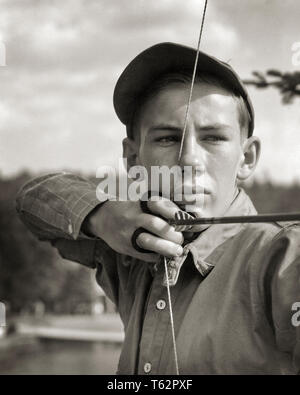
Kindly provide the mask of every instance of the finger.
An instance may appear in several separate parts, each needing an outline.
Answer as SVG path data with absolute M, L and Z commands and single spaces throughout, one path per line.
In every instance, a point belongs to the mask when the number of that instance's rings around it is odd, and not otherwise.
M 154 253 L 149 252 L 149 253 L 140 252 L 136 249 L 130 244 L 131 245 L 127 245 L 126 249 L 122 251 L 122 254 L 124 254 L 143 261 L 150 262 L 158 262 L 159 258 L 159 256 L 157 253 L 153 252 Z M 136 241 L 137 243 L 137 239 L 138 239 L 137 237 Z
M 142 233 L 137 237 L 136 241 L 139 246 L 144 249 L 153 251 L 158 254 L 163 255 L 167 257 L 181 256 L 183 253 L 183 249 L 180 245 L 167 240 L 162 239 L 153 235 L 149 233 Z
M 170 200 L 163 197 L 155 197 L 160 199 L 158 200 L 152 200 L 155 198 L 153 198 L 147 202 L 147 205 L 150 211 L 154 214 L 160 215 L 162 217 L 168 219 L 172 219 L 175 217 L 175 213 L 180 209 L 175 203 Z
M 182 244 L 184 240 L 183 234 L 175 230 L 173 226 L 169 225 L 166 221 L 156 216 L 148 214 L 143 214 L 139 216 L 138 223 L 140 227 L 144 228 L 153 233 L 161 238 L 165 239 L 177 244 Z

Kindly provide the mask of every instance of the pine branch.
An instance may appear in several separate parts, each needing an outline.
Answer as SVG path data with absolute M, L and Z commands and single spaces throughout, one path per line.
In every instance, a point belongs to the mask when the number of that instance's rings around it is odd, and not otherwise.
M 285 104 L 291 104 L 296 97 L 300 96 L 300 71 L 290 72 L 283 72 L 274 69 L 270 69 L 264 73 L 257 71 L 255 71 L 252 73 L 255 78 L 254 79 L 244 80 L 245 85 L 251 85 L 261 89 L 270 87 L 274 87 L 279 90 L 282 97 L 282 102 Z

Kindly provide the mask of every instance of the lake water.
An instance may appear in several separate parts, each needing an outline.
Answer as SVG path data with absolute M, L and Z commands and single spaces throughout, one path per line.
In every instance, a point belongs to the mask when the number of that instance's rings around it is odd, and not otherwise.
M 0 364 L 0 374 L 44 374 L 55 375 L 66 374 L 77 375 L 81 374 L 84 375 L 115 374 L 120 353 L 120 345 L 88 342 L 77 342 L 49 340 L 43 340 L 17 351 L 11 354 L 4 359 L 2 358 Z

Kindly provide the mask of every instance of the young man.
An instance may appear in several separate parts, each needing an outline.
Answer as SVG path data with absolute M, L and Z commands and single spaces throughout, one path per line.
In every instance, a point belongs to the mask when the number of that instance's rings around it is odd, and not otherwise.
M 239 181 L 245 180 L 253 173 L 259 157 L 260 145 L 259 139 L 252 135 L 254 124 L 253 108 L 244 86 L 230 66 L 201 52 L 184 139 L 181 141 L 195 55 L 194 49 L 171 43 L 163 43 L 150 48 L 141 53 L 128 65 L 117 82 L 114 95 L 116 113 L 127 128 L 127 138 L 123 140 L 124 155 L 127 159 L 129 168 L 135 165 L 143 166 L 150 174 L 152 166 L 180 167 L 183 176 L 181 186 L 171 182 L 171 199 L 150 200 L 144 205 L 134 201 L 110 201 L 100 204 L 96 197 L 96 188 L 91 182 L 69 174 L 57 174 L 40 177 L 24 186 L 17 197 L 17 208 L 24 222 L 42 240 L 50 240 L 63 257 L 97 269 L 95 278 L 118 308 L 125 330 L 125 339 L 118 369 L 119 374 L 172 374 L 176 373 L 168 304 L 167 289 L 163 284 L 164 268 L 161 257 L 172 257 L 172 269 L 179 278 L 171 290 L 179 370 L 180 374 L 263 374 L 296 373 L 300 371 L 300 330 L 293 318 L 295 303 L 300 302 L 300 224 L 274 223 L 212 225 L 207 228 L 194 227 L 188 232 L 178 232 L 166 222 L 181 208 L 191 207 L 195 217 L 257 214 L 246 192 L 236 186 Z M 175 200 L 176 192 L 184 186 L 190 187 L 190 195 Z M 198 170 L 185 178 L 186 168 Z

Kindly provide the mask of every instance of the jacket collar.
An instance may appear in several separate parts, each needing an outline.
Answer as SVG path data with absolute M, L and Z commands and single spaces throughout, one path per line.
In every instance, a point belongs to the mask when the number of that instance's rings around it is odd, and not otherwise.
M 220 224 L 212 225 L 200 234 L 197 239 L 187 245 L 185 248 L 191 252 L 195 264 L 200 273 L 205 276 L 215 265 L 219 257 L 222 253 L 222 249 L 218 248 L 218 251 L 215 251 L 217 247 L 221 246 L 225 241 L 234 236 L 246 225 L 242 223 L 235 224 Z M 257 212 L 250 198 L 243 189 L 239 189 L 238 194 L 227 211 L 224 216 L 256 215 Z
M 227 240 L 236 235 L 246 224 L 241 223 L 235 224 L 218 224 L 209 226 L 205 231 L 201 232 L 197 238 L 184 247 L 184 254 L 180 257 L 172 258 L 169 262 L 169 282 L 175 284 L 177 281 L 181 267 L 190 251 L 195 265 L 198 270 L 204 277 L 211 271 L 218 261 L 223 252 L 221 245 Z M 244 190 L 240 188 L 236 197 L 225 214 L 224 216 L 256 215 L 257 212 L 251 200 Z M 164 279 L 164 283 L 166 283 L 166 279 Z

